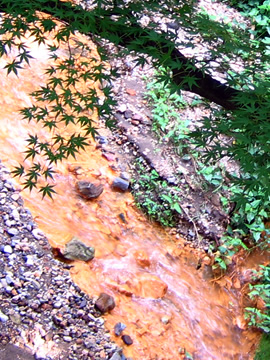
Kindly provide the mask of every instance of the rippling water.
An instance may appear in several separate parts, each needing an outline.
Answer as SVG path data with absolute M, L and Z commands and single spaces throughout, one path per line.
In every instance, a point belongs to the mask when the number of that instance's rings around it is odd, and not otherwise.
M 55 176 L 58 194 L 53 201 L 46 198 L 43 201 L 37 192 L 23 192 L 27 204 L 40 226 L 47 235 L 52 246 L 61 248 L 75 235 L 87 244 L 96 247 L 96 258 L 89 263 L 75 262 L 72 275 L 77 284 L 91 296 L 98 296 L 101 291 L 114 295 L 116 302 L 116 308 L 106 316 L 106 324 L 112 335 L 114 325 L 120 321 L 128 325 L 124 333 L 129 334 L 134 342 L 132 346 L 125 346 L 120 339 L 116 339 L 119 345 L 124 346 L 126 356 L 131 356 L 135 359 L 156 359 L 160 360 L 183 359 L 184 348 L 197 359 L 208 360 L 248 360 L 253 358 L 252 354 L 259 335 L 251 330 L 241 330 L 237 325 L 242 317 L 240 292 L 235 289 L 227 290 L 214 283 L 207 280 L 206 269 L 196 270 L 197 261 L 194 253 L 183 246 L 181 239 L 176 239 L 168 235 L 164 230 L 147 220 L 134 206 L 132 196 L 127 193 L 119 193 L 111 189 L 112 178 L 118 174 L 112 170 L 108 161 L 102 155 L 93 142 L 87 151 L 75 160 L 68 160 L 60 165 Z M 7 76 L 1 69 L 1 158 L 7 166 L 11 167 L 22 161 L 26 138 L 30 129 L 46 136 L 45 130 L 34 124 L 21 120 L 18 111 L 21 107 L 31 105 L 31 98 L 27 95 L 45 81 L 44 70 L 48 60 L 48 55 L 45 47 L 38 48 L 32 44 L 31 48 L 36 60 L 32 61 L 30 70 L 22 70 L 17 78 L 14 74 Z M 104 184 L 104 191 L 98 199 L 86 202 L 78 197 L 74 186 L 78 179 L 93 180 Z M 81 166 L 80 175 L 74 175 L 74 166 Z M 118 214 L 124 214 L 126 222 L 122 221 Z M 0 64 L 3 69 L 3 59 Z

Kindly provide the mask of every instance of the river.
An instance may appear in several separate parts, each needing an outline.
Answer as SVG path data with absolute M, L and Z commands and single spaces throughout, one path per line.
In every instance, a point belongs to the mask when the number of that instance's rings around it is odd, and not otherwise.
M 183 359 L 185 351 L 193 355 L 194 360 L 251 360 L 259 338 L 258 332 L 243 326 L 243 312 L 240 289 L 233 286 L 229 288 L 209 280 L 208 268 L 204 266 L 197 271 L 197 252 L 184 246 L 184 242 L 171 236 L 158 226 L 145 218 L 136 208 L 131 193 L 121 193 L 112 189 L 111 184 L 117 173 L 111 169 L 110 162 L 103 157 L 93 141 L 86 152 L 78 156 L 76 160 L 69 159 L 58 166 L 55 177 L 57 194 L 53 200 L 46 198 L 42 200 L 39 192 L 24 190 L 23 195 L 27 206 L 31 211 L 40 228 L 46 233 L 52 247 L 62 248 L 74 235 L 96 249 L 96 256 L 90 263 L 75 261 L 71 273 L 75 282 L 91 296 L 98 296 L 100 292 L 106 292 L 115 298 L 116 308 L 106 316 L 106 325 L 115 341 L 124 348 L 125 355 L 137 360 L 162 360 Z M 48 53 L 45 47 L 29 43 L 32 55 L 36 58 L 31 61 L 31 68 L 21 70 L 18 77 L 14 74 L 7 76 L 5 70 L 1 70 L 1 158 L 4 164 L 10 168 L 24 160 L 25 140 L 30 130 L 46 136 L 46 131 L 39 125 L 22 120 L 18 109 L 31 105 L 32 100 L 29 94 L 45 81 L 44 69 L 48 63 Z M 75 189 L 75 182 L 81 179 L 93 180 L 104 185 L 104 191 L 98 199 L 91 201 L 85 201 L 79 197 Z M 120 321 L 127 325 L 125 333 L 130 335 L 133 340 L 133 345 L 129 346 L 124 345 L 121 339 L 114 337 L 113 326 Z M 125 222 L 121 220 L 120 214 L 124 214 Z M 2 69 L 4 64 L 3 58 L 0 63 Z M 73 170 L 80 166 L 79 173 Z

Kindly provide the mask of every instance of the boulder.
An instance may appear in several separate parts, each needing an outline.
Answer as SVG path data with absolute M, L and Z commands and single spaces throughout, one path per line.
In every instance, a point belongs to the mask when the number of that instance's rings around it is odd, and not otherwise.
M 76 184 L 76 188 L 79 194 L 84 198 L 88 200 L 98 198 L 103 191 L 103 189 L 104 189 L 102 184 L 95 184 L 89 181 L 87 181 L 81 180 L 83 181 L 78 181 Z
M 95 303 L 95 306 L 102 314 L 112 310 L 115 306 L 115 302 L 113 297 L 105 293 L 101 293 L 99 297 Z
M 86 245 L 77 238 L 74 236 L 71 240 L 71 241 L 67 243 L 63 251 L 62 250 L 62 254 L 66 259 L 71 260 L 79 260 L 88 261 L 93 259 L 94 258 L 95 250 L 93 247 L 90 247 Z

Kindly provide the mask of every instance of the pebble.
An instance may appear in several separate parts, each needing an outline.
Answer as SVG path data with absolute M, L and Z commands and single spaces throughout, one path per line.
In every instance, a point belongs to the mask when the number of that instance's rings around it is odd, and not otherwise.
M 94 300 L 84 293 L 73 282 L 69 273 L 66 269 L 67 265 L 54 259 L 49 244 L 42 231 L 38 229 L 29 211 L 23 207 L 23 202 L 19 194 L 15 192 L 11 182 L 3 180 L 3 176 L 7 177 L 8 173 L 0 162 L 0 199 L 4 200 L 4 204 L 0 205 L 0 223 L 1 239 L 0 252 L 5 255 L 0 256 L 0 335 L 12 339 L 10 343 L 24 344 L 26 339 L 37 333 L 44 346 L 40 347 L 35 346 L 34 341 L 27 344 L 33 354 L 33 358 L 51 360 L 61 360 L 102 359 L 118 359 L 118 354 L 122 352 L 111 340 L 104 327 L 104 320 L 96 309 Z M 50 352 L 50 348 L 64 348 L 65 352 L 55 355 Z M 91 351 L 84 346 L 91 343 Z M 109 307 L 113 307 L 114 299 Z
M 6 322 L 8 321 L 9 317 L 8 316 L 4 314 L 0 311 L 0 321 L 5 323 Z
M 5 245 L 2 252 L 6 254 L 12 254 L 13 250 L 11 246 L 9 245 Z
M 129 335 L 122 335 L 122 336 L 121 338 L 126 345 L 132 345 L 133 343 L 133 341 Z
M 8 228 L 7 231 L 9 235 L 13 236 L 18 235 L 19 231 L 17 228 L 11 227 L 13 228 Z
M 118 322 L 114 327 L 114 331 L 116 336 L 120 336 L 122 332 L 126 327 L 126 325 L 120 322 Z

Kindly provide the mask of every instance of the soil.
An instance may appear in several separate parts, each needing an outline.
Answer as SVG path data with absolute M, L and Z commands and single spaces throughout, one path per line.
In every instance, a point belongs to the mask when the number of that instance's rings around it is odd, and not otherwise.
M 229 221 L 229 217 L 223 210 L 218 193 L 212 191 L 211 187 L 207 186 L 203 178 L 198 174 L 195 161 L 191 155 L 187 157 L 182 153 L 177 153 L 177 147 L 166 138 L 160 139 L 152 129 L 152 117 L 151 106 L 145 98 L 147 82 L 143 79 L 153 77 L 153 70 L 150 66 L 143 68 L 127 67 L 126 63 L 132 64 L 132 57 L 124 59 L 120 67 L 122 72 L 121 76 L 113 85 L 114 92 L 118 105 L 115 111 L 116 128 L 111 131 L 107 129 L 102 129 L 100 134 L 108 139 L 108 143 L 101 145 L 103 153 L 115 152 L 120 170 L 129 172 L 132 179 L 130 190 L 136 194 L 141 174 L 137 170 L 136 162 L 140 159 L 149 175 L 153 169 L 158 173 L 160 179 L 166 182 L 168 187 L 180 200 L 179 202 L 182 210 L 182 214 L 175 213 L 175 226 L 169 231 L 185 238 L 193 247 L 200 247 L 207 251 L 210 243 L 218 246 L 220 238 L 224 232 Z M 188 106 L 182 111 L 182 116 L 193 117 L 195 121 L 206 114 L 207 109 L 201 105 L 195 108 Z M 190 103 L 195 98 L 191 93 L 183 92 L 184 99 Z M 159 193 L 150 200 L 159 202 Z M 118 67 L 121 60 L 117 60 Z

